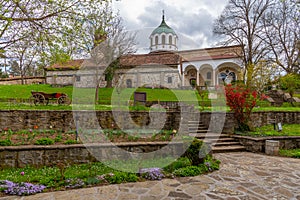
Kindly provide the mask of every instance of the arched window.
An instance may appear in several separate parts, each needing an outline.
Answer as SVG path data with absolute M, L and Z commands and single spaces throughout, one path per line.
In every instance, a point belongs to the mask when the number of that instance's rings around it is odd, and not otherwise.
M 158 36 L 155 36 L 155 45 L 158 45 Z
M 172 36 L 170 34 L 169 39 L 169 43 L 171 46 L 172 42 Z
M 166 41 L 165 35 L 162 35 L 162 43 L 164 46 L 165 43 L 165 39 Z
M 212 73 L 211 72 L 207 72 L 206 77 L 207 80 L 210 80 L 212 77 Z

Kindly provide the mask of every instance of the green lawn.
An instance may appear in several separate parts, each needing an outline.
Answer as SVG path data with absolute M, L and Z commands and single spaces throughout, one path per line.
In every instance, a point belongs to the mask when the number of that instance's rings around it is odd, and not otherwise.
M 32 84 L 34 85 L 0 85 L 0 99 L 9 98 L 17 98 L 26 99 L 31 96 L 31 91 L 35 91 L 49 93 L 53 93 L 58 92 L 65 93 L 72 98 L 73 92 L 73 86 L 59 87 L 52 87 L 49 85 L 40 84 L 42 85 Z M 200 98 L 198 93 L 194 90 L 182 90 L 156 89 L 140 88 L 135 91 L 143 92 L 147 92 L 147 101 L 158 101 L 156 100 L 163 101 L 190 101 L 196 98 Z M 129 88 L 117 90 L 114 91 L 114 88 L 99 88 L 99 100 L 106 100 L 110 101 L 113 92 L 118 96 L 118 92 L 125 96 L 129 94 L 133 94 L 135 90 L 134 88 Z M 95 89 L 91 88 L 75 88 L 74 93 L 83 96 L 90 95 L 94 95 Z
M 256 127 L 256 130 L 251 132 L 243 133 L 243 135 L 258 137 L 265 136 L 300 136 L 300 124 L 283 124 L 282 127 L 282 131 L 280 131 L 274 130 L 274 126 L 272 125 L 268 125 L 260 127 Z
M 146 92 L 147 96 L 147 101 L 177 101 L 195 105 L 195 108 L 201 111 L 229 111 L 228 107 L 225 104 L 225 100 L 220 98 L 216 100 L 212 100 L 208 99 L 208 93 L 205 93 L 203 100 L 196 90 L 159 89 L 137 88 L 139 89 L 129 88 L 118 89 L 110 88 L 99 88 L 99 101 L 95 106 L 94 103 L 95 88 L 78 88 L 74 89 L 73 86 L 59 87 L 53 87 L 49 85 L 41 84 L 34 84 L 32 85 L 0 85 L 0 109 L 5 110 L 15 110 L 13 109 L 21 110 L 29 109 L 34 110 L 92 110 L 94 109 L 99 110 L 112 110 L 112 105 L 119 107 L 121 109 L 126 109 L 125 105 L 128 105 L 128 101 L 133 101 L 133 95 L 134 91 L 142 92 Z M 75 103 L 81 103 L 72 108 L 72 105 L 57 105 L 55 101 L 50 101 L 50 105 L 45 106 L 41 105 L 38 106 L 30 105 L 27 101 L 31 95 L 31 91 L 36 91 L 48 93 L 53 93 L 58 92 L 67 94 Z M 258 106 L 252 111 L 300 111 L 300 107 L 294 107 L 286 102 L 282 107 L 274 107 L 269 105 L 271 104 L 265 101 L 259 101 Z M 142 106 L 135 107 L 130 107 L 129 110 L 148 110 L 150 109 Z M 7 99 L 15 99 L 15 101 L 7 102 Z
M 300 158 L 300 149 L 291 149 L 287 150 L 283 149 L 280 149 L 279 154 L 282 156 L 297 158 Z

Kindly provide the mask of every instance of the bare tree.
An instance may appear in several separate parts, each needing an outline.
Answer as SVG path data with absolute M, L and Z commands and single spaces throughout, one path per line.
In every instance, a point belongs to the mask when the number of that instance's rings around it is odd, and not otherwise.
M 266 36 L 266 42 L 272 53 L 270 57 L 274 62 L 288 73 L 300 73 L 299 62 L 298 64 L 299 51 L 297 48 L 297 43 L 300 39 L 300 2 L 295 0 L 283 1 L 278 0 L 273 7 L 272 11 L 265 15 L 263 20 L 264 24 L 264 32 Z
M 224 45 L 240 45 L 242 48 L 241 56 L 243 63 L 245 67 L 244 76 L 244 81 L 245 79 L 248 86 L 249 86 L 253 77 L 254 66 L 267 55 L 269 50 L 264 43 L 264 39 L 262 35 L 264 28 L 262 20 L 264 15 L 273 4 L 273 0 L 229 0 L 228 4 L 225 8 L 222 13 L 214 23 L 214 27 L 213 30 L 214 34 L 225 37 Z
M 100 49 L 104 55 L 106 62 L 107 67 L 104 72 L 105 78 L 107 82 L 106 87 L 112 87 L 112 81 L 115 75 L 115 70 L 120 66 L 119 60 L 120 56 L 131 53 L 134 53 L 136 50 L 136 41 L 135 43 L 136 36 L 136 32 L 128 32 L 122 24 L 122 20 L 119 16 L 115 16 L 111 21 L 110 26 L 108 26 L 103 30 L 99 32 L 99 28 L 103 28 L 101 26 L 95 27 L 95 31 L 93 36 L 94 38 L 94 46 L 96 46 L 93 50 L 99 51 L 98 46 L 103 46 L 105 47 Z M 96 92 L 95 97 L 97 103 L 98 100 L 98 95 L 99 87 L 101 79 L 101 75 L 100 77 L 97 70 L 96 77 L 97 81 L 96 82 Z M 103 41 L 100 41 L 102 37 Z M 93 58 L 93 53 L 92 56 Z
M 83 33 L 73 37 L 78 37 L 78 41 L 82 41 L 78 48 L 82 48 L 82 51 L 86 54 L 90 54 L 91 59 L 87 64 L 93 63 L 97 68 L 94 68 L 95 72 L 95 85 L 96 89 L 95 96 L 95 101 L 98 102 L 98 97 L 99 87 L 104 75 L 107 82 L 107 87 L 112 87 L 112 81 L 115 74 L 115 70 L 119 67 L 119 59 L 122 55 L 135 52 L 136 50 L 136 33 L 127 31 L 123 25 L 122 19 L 119 15 L 119 13 L 114 14 L 109 4 L 105 4 L 102 9 L 102 11 L 90 10 L 86 11 L 89 13 L 86 19 L 82 23 L 82 27 Z M 82 68 L 88 67 L 83 64 Z
M 14 60 L 12 64 L 12 72 L 17 75 L 20 75 L 21 77 L 22 84 L 24 84 L 24 77 L 30 73 L 32 73 L 34 70 L 38 53 L 38 48 L 37 50 L 34 46 L 34 42 L 33 44 L 32 41 L 25 41 L 23 40 L 22 42 L 20 41 L 12 46 L 9 47 L 14 49 L 13 50 L 12 52 L 11 50 L 9 56 L 14 58 Z

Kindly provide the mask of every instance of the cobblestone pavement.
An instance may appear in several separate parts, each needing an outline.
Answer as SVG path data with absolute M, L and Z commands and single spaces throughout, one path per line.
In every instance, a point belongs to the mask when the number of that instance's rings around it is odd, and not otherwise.
M 199 200 L 205 199 L 248 200 L 272 200 L 283 199 L 300 200 L 300 160 L 290 158 L 274 157 L 246 152 L 239 152 L 237 153 L 231 153 L 215 154 L 215 157 L 222 162 L 220 170 L 209 174 L 195 177 L 172 179 L 164 179 L 160 181 L 151 181 L 96 187 L 83 189 L 63 191 L 48 193 L 43 193 L 31 196 L 23 197 L 12 197 L 14 196 L 0 198 L 0 200 L 94 200 L 180 200 L 192 199 Z

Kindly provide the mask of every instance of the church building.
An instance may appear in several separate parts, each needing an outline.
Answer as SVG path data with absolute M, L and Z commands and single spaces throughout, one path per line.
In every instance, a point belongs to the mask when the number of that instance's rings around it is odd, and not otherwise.
M 164 13 L 161 22 L 158 27 L 154 29 L 149 37 L 149 46 L 150 52 L 146 54 L 136 54 L 124 55 L 120 57 L 119 67 L 115 71 L 113 81 L 113 86 L 128 88 L 137 87 L 164 88 L 188 88 L 197 86 L 204 87 L 211 87 L 234 81 L 240 79 L 240 72 L 242 68 L 239 57 L 241 50 L 240 46 L 219 47 L 200 49 L 182 50 L 178 49 L 178 42 L 180 39 L 174 30 L 166 23 Z M 81 81 L 85 82 L 86 87 L 90 87 L 89 80 L 93 80 L 94 73 L 87 73 L 79 77 L 75 74 L 84 60 L 74 60 L 69 63 L 61 64 L 56 64 L 45 68 L 46 72 L 46 83 L 57 85 L 72 85 L 76 82 Z M 105 87 L 105 81 L 103 76 L 100 87 Z

